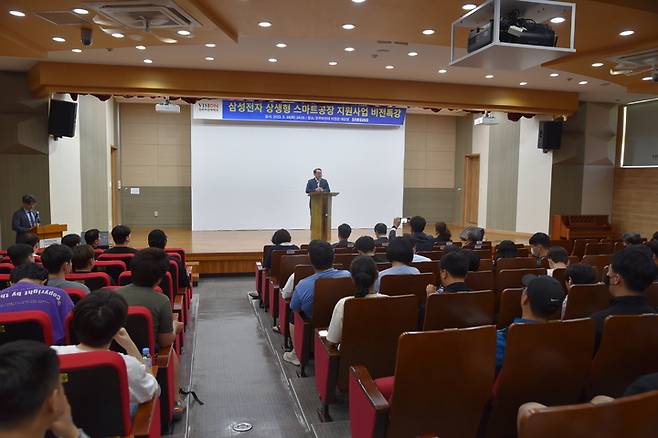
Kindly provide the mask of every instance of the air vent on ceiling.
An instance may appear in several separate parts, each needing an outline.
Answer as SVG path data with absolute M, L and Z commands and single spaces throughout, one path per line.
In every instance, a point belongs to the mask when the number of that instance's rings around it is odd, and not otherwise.
M 172 1 L 162 0 L 153 0 L 149 1 L 123 1 L 107 3 L 95 3 L 91 4 L 98 12 L 128 28 L 141 29 L 147 29 L 188 28 L 201 26 L 199 22 Z
M 629 54 L 612 57 L 609 59 L 619 62 L 624 63 L 635 64 L 639 66 L 658 66 L 658 48 L 652 49 L 636 53 Z
M 44 11 L 42 12 L 37 12 L 36 15 L 41 18 L 53 24 L 58 25 L 76 25 L 87 24 L 88 22 L 77 15 L 70 11 Z

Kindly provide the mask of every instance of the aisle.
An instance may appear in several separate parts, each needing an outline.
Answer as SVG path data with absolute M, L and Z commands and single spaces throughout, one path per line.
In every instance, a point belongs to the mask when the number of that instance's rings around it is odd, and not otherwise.
M 246 294 L 248 290 L 253 289 L 253 278 L 203 279 L 195 290 L 200 299 L 196 321 L 196 342 L 194 358 L 192 386 L 206 405 L 193 404 L 190 408 L 188 437 L 201 438 L 214 437 L 306 437 L 312 435 L 304 426 L 285 377 L 276 363 L 276 358 L 260 327 L 259 320 L 255 315 Z M 253 430 L 245 433 L 234 432 L 231 427 L 234 423 L 243 422 L 253 423 Z

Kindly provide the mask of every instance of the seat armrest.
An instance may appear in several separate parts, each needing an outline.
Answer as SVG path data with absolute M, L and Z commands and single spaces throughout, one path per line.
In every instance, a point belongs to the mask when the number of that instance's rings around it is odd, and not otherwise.
M 156 359 L 156 363 L 159 368 L 166 368 L 170 365 L 172 350 L 172 345 L 160 348 Z
M 354 438 L 384 438 L 388 420 L 389 404 L 377 387 L 365 366 L 350 366 L 349 385 L 349 411 L 351 435 Z
M 132 435 L 136 436 L 159 436 L 159 433 L 153 434 L 154 430 L 151 429 L 156 427 L 159 432 L 160 426 L 159 421 L 153 421 L 159 418 L 159 399 L 156 394 L 152 399 L 139 405 L 135 414 L 133 421 L 133 431 Z
M 326 403 L 330 403 L 334 401 L 335 397 L 335 392 L 338 376 L 340 360 L 340 353 L 336 346 L 330 343 L 323 337 L 319 335 L 319 328 L 314 331 L 315 355 L 315 373 L 316 387 L 320 399 Z

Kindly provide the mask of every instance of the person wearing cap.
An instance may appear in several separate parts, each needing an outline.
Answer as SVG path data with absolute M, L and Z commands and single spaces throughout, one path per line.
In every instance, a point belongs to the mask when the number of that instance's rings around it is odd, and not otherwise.
M 514 320 L 513 324 L 538 323 L 547 322 L 549 318 L 557 312 L 561 307 L 562 302 L 565 296 L 564 290 L 558 280 L 548 276 L 537 276 L 530 274 L 523 277 L 522 282 L 525 287 L 521 297 L 522 316 Z M 505 351 L 507 338 L 507 332 L 508 328 L 504 328 L 497 331 L 496 348 L 496 372 L 500 371 L 503 365 Z
M 547 269 L 547 276 L 553 276 L 554 269 L 566 269 L 568 265 L 569 257 L 568 253 L 564 247 L 558 246 L 552 246 L 548 251 L 546 258 L 549 264 L 549 269 Z

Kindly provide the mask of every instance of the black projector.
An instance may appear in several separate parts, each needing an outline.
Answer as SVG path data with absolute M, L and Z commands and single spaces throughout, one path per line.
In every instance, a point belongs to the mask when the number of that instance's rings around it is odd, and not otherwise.
M 554 30 L 548 26 L 543 24 L 539 24 L 529 20 L 520 20 L 516 23 L 508 19 L 501 20 L 500 41 L 504 42 L 528 45 L 555 47 L 557 43 L 557 38 Z M 468 53 L 475 51 L 489 44 L 493 41 L 493 20 L 490 20 L 486 25 L 470 30 L 469 35 L 467 49 Z M 509 32 L 511 25 L 513 25 L 524 29 L 518 36 Z

